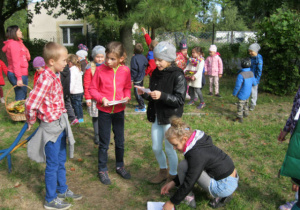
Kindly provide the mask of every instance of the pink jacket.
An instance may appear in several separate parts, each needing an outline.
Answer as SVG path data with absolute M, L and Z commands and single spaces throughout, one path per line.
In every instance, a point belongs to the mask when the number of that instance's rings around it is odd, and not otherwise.
M 24 45 L 22 40 L 17 41 L 12 39 L 8 39 L 10 40 L 4 41 L 4 46 L 2 49 L 2 51 L 7 54 L 6 55 L 8 62 L 8 71 L 14 73 L 17 79 L 18 80 L 22 80 L 22 76 L 27 76 L 28 74 L 28 62 L 30 59 L 30 54 L 28 50 Z
M 101 111 L 108 113 L 117 113 L 122 111 L 126 108 L 124 104 L 118 104 L 113 106 L 103 107 L 102 104 L 102 100 L 104 97 L 110 101 L 115 101 L 120 100 L 126 97 L 131 98 L 131 77 L 130 70 L 127 66 L 121 65 L 114 69 L 110 68 L 105 64 L 101 64 L 103 65 L 97 67 L 88 90 L 92 98 L 97 101 L 97 108 Z
M 209 76 L 218 76 L 219 74 L 223 74 L 223 65 L 221 57 L 217 55 L 214 56 L 209 56 L 205 61 L 205 73 L 206 71 Z

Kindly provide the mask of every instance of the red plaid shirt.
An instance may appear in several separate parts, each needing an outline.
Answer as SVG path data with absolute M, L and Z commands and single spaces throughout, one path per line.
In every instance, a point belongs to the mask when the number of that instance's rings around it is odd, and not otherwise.
M 51 122 L 59 119 L 62 114 L 66 112 L 63 97 L 63 92 L 60 77 L 53 73 L 50 69 L 46 67 L 45 71 L 41 73 L 40 77 L 38 79 L 36 84 L 33 89 L 30 93 L 28 98 L 25 104 L 25 113 L 27 121 L 31 125 L 35 123 L 37 117 L 44 122 Z

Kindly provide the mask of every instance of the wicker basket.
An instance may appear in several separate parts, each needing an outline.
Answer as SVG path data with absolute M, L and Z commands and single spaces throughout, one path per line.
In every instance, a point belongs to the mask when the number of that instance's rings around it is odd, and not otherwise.
M 6 110 L 9 115 L 13 121 L 26 121 L 25 113 L 13 113 L 8 111 L 8 108 L 14 104 L 15 102 L 8 103 L 7 100 L 7 99 L 11 92 L 15 87 L 18 87 L 16 86 L 18 85 L 14 86 L 10 89 L 9 89 L 6 95 L 5 100 L 5 104 Z M 23 86 L 27 86 L 31 91 L 33 89 L 26 85 Z M 25 101 L 24 99 L 23 101 Z

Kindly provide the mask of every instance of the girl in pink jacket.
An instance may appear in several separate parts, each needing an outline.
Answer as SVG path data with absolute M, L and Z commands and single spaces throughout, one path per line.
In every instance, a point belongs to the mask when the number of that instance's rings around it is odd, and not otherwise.
M 127 66 L 123 65 L 126 55 L 124 46 L 119 42 L 110 42 L 106 48 L 106 62 L 100 66 L 97 67 L 89 88 L 89 92 L 92 98 L 97 102 L 98 114 L 99 137 L 100 139 L 98 157 L 98 175 L 101 182 L 106 185 L 110 185 L 111 183 L 108 174 L 107 162 L 108 158 L 107 152 L 109 147 L 110 140 L 111 126 L 114 134 L 116 163 L 116 171 L 123 179 L 130 179 L 131 177 L 130 173 L 125 170 L 123 156 L 124 158 L 124 114 L 125 104 L 131 99 L 131 77 L 130 70 Z
M 209 49 L 209 53 L 210 55 L 205 61 L 205 75 L 208 75 L 209 77 L 209 81 L 210 85 L 209 90 L 210 91 L 208 95 L 213 95 L 213 86 L 214 84 L 215 92 L 215 96 L 220 97 L 221 97 L 219 93 L 219 78 L 221 78 L 223 73 L 223 65 L 222 60 L 218 54 L 217 53 L 217 49 L 216 45 L 211 45 Z
M 4 46 L 2 50 L 6 55 L 8 63 L 8 71 L 7 75 L 8 79 L 13 86 L 17 85 L 18 87 L 15 88 L 15 99 L 16 101 L 25 99 L 27 94 L 27 87 L 22 85 L 28 85 L 28 62 L 30 59 L 30 54 L 28 50 L 23 43 L 22 39 L 23 37 L 22 33 L 19 27 L 15 25 L 7 27 L 6 33 L 7 41 L 4 41 Z
M 3 95 L 3 91 L 2 86 L 6 85 L 5 84 L 5 82 L 3 76 L 3 72 L 4 72 L 6 76 L 7 74 L 7 68 L 5 64 L 1 59 L 0 62 L 0 101 L 1 103 L 5 103 L 5 101 Z

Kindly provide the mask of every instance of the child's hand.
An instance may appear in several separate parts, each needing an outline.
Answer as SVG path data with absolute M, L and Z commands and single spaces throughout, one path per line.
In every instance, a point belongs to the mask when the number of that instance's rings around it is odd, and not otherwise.
M 32 125 L 28 123 L 27 122 L 28 126 L 28 127 L 26 131 L 30 131 L 33 125 Z
M 140 88 L 146 89 L 144 87 L 138 86 L 136 85 L 134 86 L 137 90 L 138 95 L 140 95 L 144 94 L 144 90 L 143 92 Z
M 153 91 L 148 94 L 152 97 L 152 99 L 156 100 L 160 99 L 161 95 L 161 91 Z
M 219 74 L 219 78 L 223 77 L 222 76 L 222 74 Z
M 91 106 L 91 102 L 86 102 L 87 106 L 90 107 Z
M 144 35 L 146 34 L 146 31 L 144 27 L 141 28 L 141 29 Z
M 286 140 L 285 138 L 288 133 L 289 132 L 286 132 L 281 129 L 280 128 L 280 133 L 278 137 L 278 140 L 280 143 Z
M 170 190 L 174 187 L 175 187 L 175 182 L 173 181 L 170 182 L 164 185 L 161 189 L 161 194 L 163 195 L 168 194 Z
M 23 86 L 23 81 L 22 80 L 18 80 L 17 82 L 17 86 Z
M 102 101 L 102 103 L 104 107 L 108 107 L 109 105 L 108 106 L 109 100 L 105 98 L 103 98 Z
M 293 183 L 292 186 L 292 191 L 297 192 L 299 190 L 299 186 L 297 186 L 297 185 Z
M 164 210 L 173 210 L 174 208 L 174 204 L 170 201 L 168 201 L 164 204 L 163 209 Z
M 129 103 L 129 97 L 126 97 L 122 99 L 127 99 L 125 100 L 127 101 L 122 104 L 125 105 Z
M 193 80 L 197 79 L 193 76 L 191 78 L 191 80 L 195 81 Z

